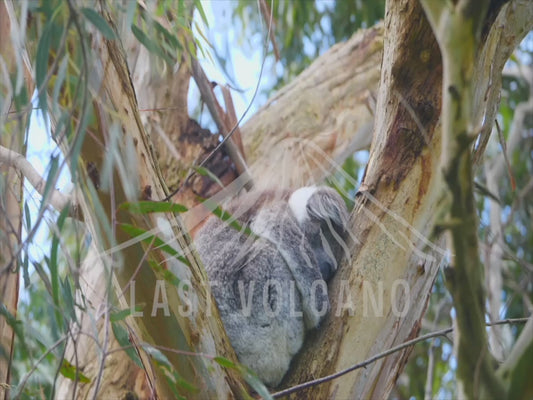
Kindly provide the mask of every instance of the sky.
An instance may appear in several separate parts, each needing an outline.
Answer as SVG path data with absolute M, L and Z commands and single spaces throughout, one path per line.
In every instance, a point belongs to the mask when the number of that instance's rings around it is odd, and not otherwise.
M 263 55 L 264 39 L 258 36 L 250 38 L 246 38 L 251 44 L 246 52 L 238 45 L 233 45 L 243 40 L 236 31 L 234 24 L 238 22 L 232 20 L 232 11 L 236 1 L 230 0 L 201 0 L 208 23 L 208 28 L 203 22 L 198 12 L 195 12 L 195 22 L 216 49 L 226 49 L 229 44 L 233 44 L 227 54 L 221 54 L 226 63 L 226 69 L 231 78 L 224 74 L 222 65 L 217 61 L 217 57 L 207 44 L 203 48 L 211 54 L 211 58 L 199 56 L 199 59 L 209 80 L 222 84 L 228 84 L 236 89 L 232 93 L 234 104 L 238 119 L 242 116 L 252 100 L 254 92 L 258 86 L 258 94 L 268 78 L 264 75 L 259 77 Z M 196 85 L 191 85 L 189 96 L 190 113 L 194 112 L 194 106 L 198 103 L 199 95 Z M 258 95 L 243 119 L 243 123 L 256 111 L 260 95 Z M 220 98 L 220 91 L 214 91 L 219 97 L 219 101 L 223 104 Z M 223 57 L 229 55 L 229 59 Z M 265 37 L 267 31 L 265 26 Z

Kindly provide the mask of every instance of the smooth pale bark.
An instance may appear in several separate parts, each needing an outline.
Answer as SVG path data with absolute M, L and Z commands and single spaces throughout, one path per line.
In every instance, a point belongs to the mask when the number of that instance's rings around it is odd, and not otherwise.
M 20 260 L 22 217 L 23 177 L 21 173 L 14 168 L 10 167 L 10 163 L 0 163 L 0 179 L 2 183 L 2 191 L 0 191 L 0 304 L 12 317 L 16 318 L 18 305 Z M 12 98 L 23 90 L 31 94 L 34 88 L 28 71 L 22 64 L 18 65 L 17 61 L 21 62 L 21 57 L 16 57 L 10 32 L 11 26 L 10 18 L 15 13 L 8 3 L 0 2 L 0 54 L 2 65 L 7 73 L 1 75 L 0 90 L 1 101 L 0 106 L 0 144 L 18 153 L 24 152 L 24 138 L 27 115 L 17 115 Z M 2 315 L 0 319 L 0 398 L 8 397 L 9 391 L 11 362 L 13 354 L 15 334 L 6 317 Z M 21 87 L 15 87 L 12 83 L 26 85 Z
M 345 43 L 336 44 L 296 78 L 272 97 L 241 129 L 246 157 L 251 166 L 252 175 L 258 188 L 283 187 L 293 187 L 321 181 L 356 151 L 369 148 L 373 122 L 376 96 L 383 50 L 383 26 L 379 24 L 373 28 L 359 31 Z

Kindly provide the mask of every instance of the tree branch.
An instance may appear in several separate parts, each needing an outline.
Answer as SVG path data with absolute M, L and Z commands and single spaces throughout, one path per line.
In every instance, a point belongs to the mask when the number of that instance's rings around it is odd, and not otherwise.
M 363 368 L 372 363 L 378 360 L 400 351 L 408 348 L 418 343 L 423 341 L 452 333 L 454 329 L 452 326 L 444 329 L 429 333 L 407 341 L 369 358 L 362 362 L 355 364 L 336 373 L 320 378 L 309 381 L 272 394 L 272 397 L 276 398 L 280 398 L 315 385 L 330 381 L 340 377 L 358 369 Z M 508 319 L 487 323 L 486 326 L 493 326 L 517 323 L 525 323 L 530 320 L 527 318 L 516 318 L 514 319 Z
M 197 59 L 193 58 L 191 60 L 193 76 L 203 99 L 206 103 L 220 133 L 223 137 L 223 141 L 213 151 L 206 159 L 202 161 L 203 165 L 218 149 L 221 144 L 225 144 L 228 153 L 235 164 L 236 168 L 240 175 L 245 174 L 249 175 L 249 171 L 243 156 L 240 152 L 238 147 L 233 140 L 232 135 L 238 128 L 238 124 L 231 128 L 226 124 L 223 117 L 224 113 L 215 96 L 210 82 Z M 247 188 L 251 188 L 251 176 L 248 180 Z
M 455 4 L 447 2 L 445 6 L 437 7 L 433 0 L 421 0 L 422 5 L 430 21 L 440 47 L 443 63 L 443 108 L 442 117 L 443 131 L 441 163 L 450 201 L 447 218 L 452 221 L 448 241 L 452 253 L 451 268 L 447 283 L 453 298 L 456 311 L 456 355 L 458 359 L 459 397 L 476 398 L 488 395 L 503 399 L 505 391 L 492 366 L 484 323 L 485 295 L 483 284 L 483 271 L 479 257 L 477 230 L 478 224 L 474 200 L 471 144 L 478 134 L 475 130 L 475 74 L 476 58 L 481 49 L 480 34 L 490 2 L 459 1 Z
M 37 191 L 40 195 L 44 196 L 46 184 L 46 180 L 42 178 L 38 172 L 23 155 L 4 147 L 0 145 L 0 161 L 20 171 L 24 176 Z M 70 212 L 72 215 L 76 215 L 77 205 L 72 202 L 71 196 L 65 195 L 56 189 L 52 189 L 47 200 L 57 211 L 61 211 L 70 204 L 72 208 Z

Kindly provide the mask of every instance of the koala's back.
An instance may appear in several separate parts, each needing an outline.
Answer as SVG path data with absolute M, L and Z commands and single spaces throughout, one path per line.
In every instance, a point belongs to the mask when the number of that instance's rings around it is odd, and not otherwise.
M 276 245 L 268 240 L 250 234 L 254 220 L 253 216 L 246 214 L 244 218 L 240 218 L 242 230 L 238 231 L 217 217 L 211 217 L 196 235 L 195 244 L 204 264 L 223 323 L 240 362 L 252 369 L 266 383 L 272 386 L 277 386 L 289 367 L 290 361 L 300 348 L 304 340 L 305 326 L 302 314 L 301 299 L 293 277 Z M 229 206 L 229 212 L 239 214 L 238 206 Z
M 250 192 L 223 208 L 238 221 L 238 228 L 212 215 L 195 236 L 195 243 L 212 285 L 212 291 L 229 338 L 241 363 L 253 370 L 263 382 L 270 386 L 278 386 L 289 367 L 292 358 L 302 346 L 306 329 L 317 328 L 329 308 L 326 280 L 337 267 L 335 251 L 336 246 L 325 246 L 324 241 L 330 240 L 324 229 L 334 226 L 344 230 L 347 213 L 342 198 L 330 188 L 305 187 L 294 191 L 270 191 Z

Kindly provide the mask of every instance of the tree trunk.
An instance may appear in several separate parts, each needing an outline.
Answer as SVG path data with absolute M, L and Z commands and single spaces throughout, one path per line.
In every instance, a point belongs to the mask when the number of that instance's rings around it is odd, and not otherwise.
M 388 2 L 385 24 L 385 42 L 381 78 L 370 157 L 352 216 L 352 227 L 355 239 L 351 265 L 342 269 L 331 284 L 332 311 L 324 327 L 310 343 L 310 348 L 303 354 L 289 383 L 301 382 L 341 370 L 416 336 L 420 328 L 420 320 L 427 305 L 428 297 L 445 250 L 440 248 L 432 233 L 441 193 L 442 178 L 439 170 L 441 87 L 442 70 L 439 50 L 431 30 L 418 3 L 413 1 Z M 334 394 L 340 398 L 387 398 L 409 355 L 409 350 L 404 350 L 327 384 L 315 387 L 305 392 L 303 396 L 325 398 Z
M 21 173 L 5 163 L 0 163 L 0 304 L 3 309 L 0 315 L 0 398 L 8 398 L 15 333 L 13 327 L 17 313 L 20 272 L 22 255 L 20 252 L 21 246 L 23 178 Z M 0 125 L 3 129 L 0 133 L 0 145 L 13 150 L 20 154 L 24 152 L 24 137 L 26 124 L 29 118 L 24 114 L 19 114 L 21 105 L 19 100 L 15 100 L 15 96 L 24 97 L 23 93 L 32 93 L 33 89 L 32 81 L 26 68 L 19 69 L 17 75 L 16 60 L 21 61 L 21 57 L 16 57 L 10 38 L 11 25 L 10 20 L 14 13 L 13 8 L 1 1 L 0 6 L 0 56 L 7 71 L 14 80 L 1 82 L 0 117 Z M 20 81 L 24 83 L 18 87 L 12 83 Z
M 441 149 L 441 128 L 439 122 L 441 103 L 442 68 L 440 52 L 432 31 L 418 2 L 406 0 L 387 2 L 384 53 L 373 140 L 368 164 L 353 214 L 352 226 L 356 239 L 351 265 L 342 269 L 330 286 L 332 297 L 332 311 L 322 329 L 310 340 L 306 351 L 302 353 L 288 381 L 287 386 L 339 371 L 417 336 L 435 276 L 445 260 L 446 251 L 435 234 L 436 220 L 446 209 L 440 165 Z M 485 27 L 484 41 L 475 66 L 475 94 L 474 115 L 486 118 L 481 134 L 490 133 L 496 110 L 503 64 L 531 24 L 523 2 L 511 2 L 501 9 Z M 294 397 L 311 398 L 387 398 L 409 355 L 409 350 L 404 350 L 331 382 L 301 392 Z M 502 25 L 510 30 L 500 31 Z M 502 23 L 510 19 L 515 23 Z
M 433 281 L 445 253 L 433 235 L 436 218 L 442 207 L 442 177 L 439 165 L 441 149 L 440 120 L 442 71 L 439 49 L 418 2 L 404 0 L 388 2 L 385 24 L 358 33 L 346 43 L 336 45 L 296 79 L 272 98 L 242 129 L 246 156 L 257 186 L 295 186 L 319 181 L 355 151 L 369 146 L 377 79 L 381 75 L 370 158 L 352 216 L 353 249 L 351 262 L 343 266 L 330 285 L 332 310 L 324 326 L 310 337 L 285 382 L 287 386 L 332 373 L 416 336 Z M 89 384 L 64 381 L 58 393 L 65 397 L 128 397 L 131 392 L 140 396 L 170 398 L 178 393 L 189 398 L 230 398 L 243 396 L 244 382 L 237 372 L 212 358 L 219 355 L 236 362 L 209 291 L 206 275 L 192 254 L 186 254 L 188 265 L 154 247 L 153 235 L 144 243 L 121 230 L 125 223 L 161 237 L 177 249 L 186 250 L 192 246 L 181 218 L 168 214 L 137 215 L 117 206 L 137 199 L 160 200 L 166 196 L 165 184 L 173 186 L 184 182 L 187 167 L 213 144 L 206 131 L 198 147 L 182 141 L 184 137 L 201 131 L 184 113 L 190 74 L 183 61 L 176 73 L 154 74 L 142 53 L 145 49 L 128 47 L 130 63 L 137 59 L 132 81 L 120 40 L 107 40 L 96 29 L 92 32 L 90 65 L 95 121 L 81 148 L 77 192 L 85 220 L 93 240 L 94 251 L 84 265 L 83 290 L 94 299 L 93 309 L 89 309 L 74 342 L 70 343 L 67 360 L 92 376 Z M 341 378 L 299 393 L 306 398 L 386 398 L 409 355 L 405 350 Z M 139 355 L 144 368 L 138 368 L 120 351 L 110 332 L 110 303 L 122 308 L 145 304 L 143 316 L 127 319 L 128 341 Z M 148 314 L 159 281 L 168 282 L 168 271 L 189 285 L 189 296 L 197 301 L 198 311 L 186 316 L 180 310 L 184 300 L 173 290 L 167 290 L 170 316 Z M 487 50 L 481 61 L 491 60 L 496 50 L 507 56 L 517 43 L 524 23 L 495 37 L 491 26 L 486 37 Z M 143 343 L 159 346 L 179 376 L 196 387 L 199 391 L 178 387 L 146 352 Z M 490 77 L 480 78 L 476 87 L 485 94 L 484 110 L 495 110 L 495 93 L 499 93 L 499 71 L 490 70 Z M 198 223 L 194 208 L 183 218 L 190 227 Z M 192 207 L 195 187 L 190 195 L 175 198 Z M 179 109 L 174 113 L 165 113 L 163 99 Z M 114 26 L 103 1 L 98 11 Z M 162 234 L 161 219 L 170 222 L 170 234 Z M 135 286 L 134 302 L 121 290 Z M 92 348 L 100 350 L 99 357 L 86 357 Z M 73 143 L 62 142 L 63 150 L 71 150 Z M 155 137 L 156 157 L 148 132 Z M 97 333 L 90 337 L 82 333 L 91 329 Z M 160 174 L 158 160 L 163 162 L 164 174 Z M 98 180 L 111 182 L 99 188 Z M 139 107 L 134 89 L 143 102 Z M 111 301 L 111 288 L 118 300 Z

